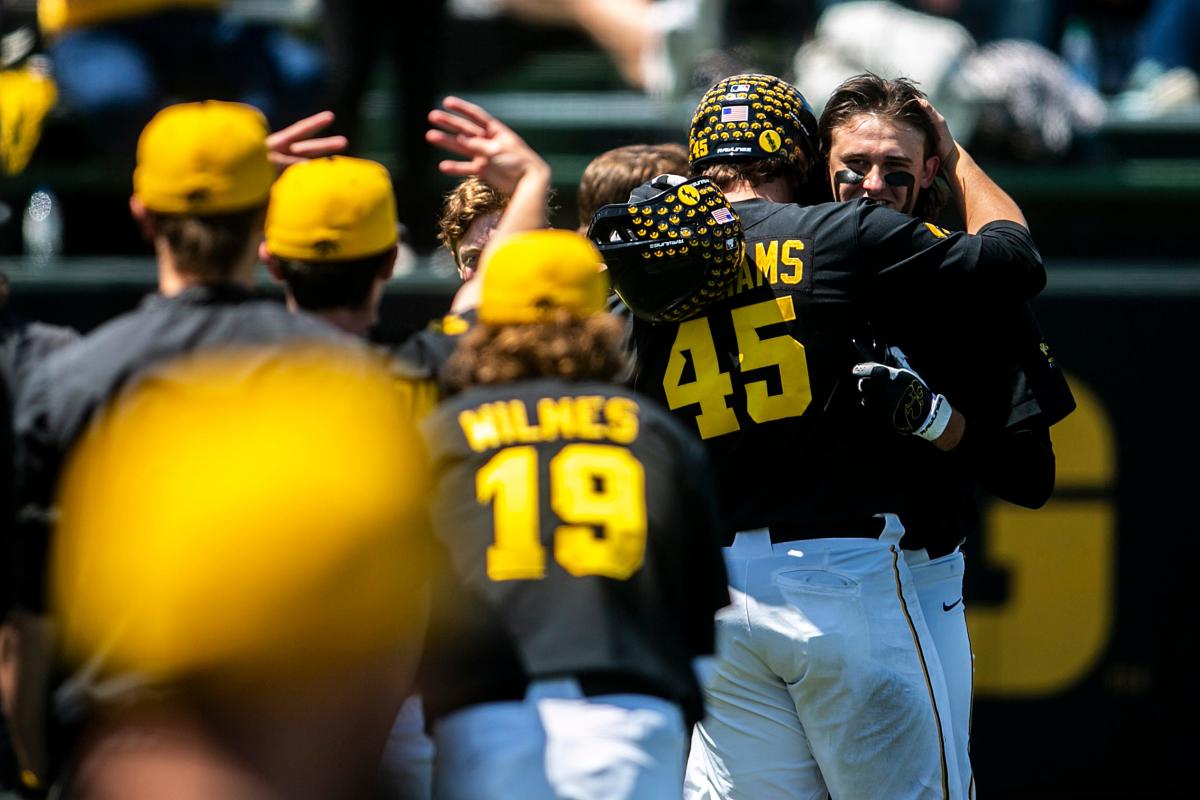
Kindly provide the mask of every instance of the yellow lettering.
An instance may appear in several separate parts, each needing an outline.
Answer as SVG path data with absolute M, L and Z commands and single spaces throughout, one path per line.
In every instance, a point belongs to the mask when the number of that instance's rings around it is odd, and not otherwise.
M 497 428 L 501 441 L 506 444 L 511 443 L 515 440 L 515 432 L 507 404 L 503 402 L 495 402 L 486 405 L 491 409 L 494 416 Z
M 605 432 L 604 428 L 600 423 L 600 411 L 602 404 L 602 398 L 598 396 L 582 396 L 575 399 L 575 416 L 576 430 L 578 438 L 597 440 L 603 438 Z
M 476 452 L 480 452 L 500 446 L 500 440 L 494 415 L 486 405 L 476 410 L 463 410 L 458 417 L 458 421 L 471 449 Z
M 540 441 L 540 431 L 538 427 L 529 425 L 526 406 L 521 400 L 513 400 L 508 403 L 516 437 L 516 441 L 527 443 Z
M 541 435 L 544 441 L 552 441 L 560 437 L 565 438 L 574 438 L 576 430 L 572 397 L 561 397 L 556 400 L 551 398 L 539 398 L 537 405 L 537 414 L 541 431 Z
M 639 423 L 638 417 L 639 407 L 635 401 L 629 398 L 621 397 L 611 397 L 604 403 L 604 416 L 608 423 L 608 438 L 612 441 L 622 444 L 630 444 L 637 438 Z
M 743 258 L 740 264 L 737 281 L 734 289 L 735 293 L 748 289 L 754 288 L 755 284 L 755 280 L 754 276 L 751 272 L 748 261 Z
M 784 284 L 795 285 L 803 279 L 803 260 L 798 256 L 793 254 L 793 250 L 798 252 L 806 249 L 802 240 L 786 240 L 783 245 L 781 259 L 782 263 L 793 268 L 790 274 L 781 270 L 779 277 Z
M 755 264 L 760 274 L 764 276 L 769 283 L 773 285 L 778 282 L 777 267 L 779 241 L 772 240 L 766 248 L 762 242 L 755 243 Z
M 1043 509 L 1032 511 L 995 501 L 986 516 L 984 558 L 989 565 L 1006 570 L 1010 594 L 1002 605 L 973 605 L 967 616 L 976 659 L 975 690 L 979 696 L 1032 697 L 1064 692 L 1088 676 L 1104 653 L 1113 630 L 1116 577 L 1116 510 L 1110 498 L 1070 498 L 1071 490 L 1110 491 L 1117 478 L 1113 425 L 1099 399 L 1079 379 L 1070 379 L 1077 404 L 1076 412 L 1051 429 L 1058 463 L 1056 494 Z

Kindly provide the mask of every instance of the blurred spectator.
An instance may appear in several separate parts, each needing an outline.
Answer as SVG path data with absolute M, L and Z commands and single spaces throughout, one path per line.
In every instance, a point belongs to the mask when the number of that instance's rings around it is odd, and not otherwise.
M 1200 80 L 1197 75 L 1200 70 L 1200 0 L 1154 0 L 1140 28 L 1137 61 L 1128 77 L 1125 94 L 1121 99 L 1123 106 L 1131 112 L 1152 115 L 1183 105 L 1200 102 Z
M 689 70 L 698 57 L 718 44 L 725 0 L 450 0 L 449 9 L 460 19 L 489 20 L 505 16 L 533 25 L 573 29 L 583 32 L 610 57 L 627 85 L 663 97 L 672 97 L 688 89 Z
M 260 108 L 275 125 L 315 111 L 322 95 L 324 68 L 319 51 L 279 28 L 264 24 L 250 23 L 222 10 L 222 0 L 39 0 L 39 21 L 53 64 L 63 103 L 83 116 L 101 145 L 122 156 L 130 153 L 138 132 L 157 110 L 170 102 L 210 98 L 242 101 Z
M 978 46 L 967 30 L 952 20 L 912 11 L 890 2 L 851 2 L 834 5 L 821 15 L 814 38 L 798 50 L 794 63 L 797 85 L 820 111 L 833 88 L 850 75 L 865 72 L 912 79 L 944 115 L 956 138 L 978 152 L 1028 160 L 1063 156 L 1098 129 L 1106 110 L 1102 96 L 1076 76 L 1061 57 L 1032 41 L 1005 39 Z
M 981 43 L 1004 39 L 1022 39 L 1034 42 L 1044 47 L 1052 47 L 1054 22 L 1058 4 L 1056 0 L 906 0 L 905 5 L 916 10 L 952 19 L 961 24 Z
M 422 250 L 434 247 L 433 214 L 439 200 L 424 136 L 424 113 L 435 105 L 448 44 L 445 40 L 445 0 L 406 4 L 400 15 L 394 2 L 386 0 L 323 0 L 322 25 L 329 62 L 329 105 L 337 117 L 335 131 L 346 135 L 355 149 L 360 150 L 361 101 L 380 61 L 389 62 L 394 94 L 387 119 L 392 126 L 398 160 L 391 167 L 397 185 L 404 188 L 396 196 L 398 216 L 411 233 L 413 245 Z

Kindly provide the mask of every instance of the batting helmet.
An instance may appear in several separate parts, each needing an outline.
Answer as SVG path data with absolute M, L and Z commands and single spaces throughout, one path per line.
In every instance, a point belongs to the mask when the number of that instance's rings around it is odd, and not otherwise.
M 696 108 L 689 133 L 690 162 L 693 170 L 711 163 L 775 159 L 787 161 L 802 172 L 807 170 L 819 151 L 817 119 L 810 104 L 794 86 L 774 76 L 751 73 L 725 77 L 707 91 Z
M 599 249 L 609 270 L 612 287 L 636 315 L 653 322 L 678 322 L 695 316 L 724 295 L 736 276 L 745 249 L 740 221 L 721 192 L 708 178 L 685 179 L 679 176 L 661 175 L 634 190 L 627 203 L 602 206 L 594 216 L 587 235 Z

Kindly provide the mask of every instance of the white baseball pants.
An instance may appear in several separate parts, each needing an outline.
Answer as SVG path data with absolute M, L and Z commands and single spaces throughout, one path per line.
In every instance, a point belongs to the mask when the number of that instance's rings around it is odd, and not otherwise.
M 878 800 L 882 798 L 962 798 L 944 679 L 912 583 L 912 577 L 897 545 L 904 528 L 889 514 L 880 539 L 835 538 L 772 543 L 766 530 L 739 533 L 725 555 L 733 603 L 717 614 L 718 654 L 702 675 L 707 716 L 694 730 L 683 795 L 687 800 L 799 798 L 803 800 Z

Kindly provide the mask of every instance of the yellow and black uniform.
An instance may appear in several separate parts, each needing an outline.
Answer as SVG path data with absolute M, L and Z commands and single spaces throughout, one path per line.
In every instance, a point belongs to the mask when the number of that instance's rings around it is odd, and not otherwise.
M 901 507 L 892 462 L 876 428 L 862 413 L 850 383 L 850 368 L 861 358 L 853 342 L 868 342 L 879 332 L 871 325 L 887 310 L 895 318 L 938 287 L 959 293 L 961 298 L 1003 296 L 1022 300 L 1038 292 L 1046 280 L 1040 258 L 1025 228 L 1009 222 L 993 222 L 975 236 L 947 232 L 868 201 L 803 207 L 754 199 L 733 204 L 745 233 L 745 260 L 728 296 L 699 317 L 677 324 L 653 325 L 634 319 L 631 339 L 638 363 L 633 387 L 660 400 L 704 439 L 717 470 L 717 486 L 730 537 L 734 531 L 768 528 L 777 541 L 835 536 L 875 536 L 881 527 L 874 515 Z
M 431 720 L 467 705 L 522 698 L 530 681 L 573 676 L 587 694 L 652 694 L 678 703 L 692 721 L 700 715 L 700 696 L 690 659 L 713 652 L 713 613 L 728 602 L 708 461 L 700 445 L 671 417 L 646 399 L 613 384 L 542 378 L 503 385 L 471 388 L 444 404 L 423 424 L 437 486 L 433 500 L 434 527 L 446 551 L 448 572 L 436 600 L 424 697 Z

